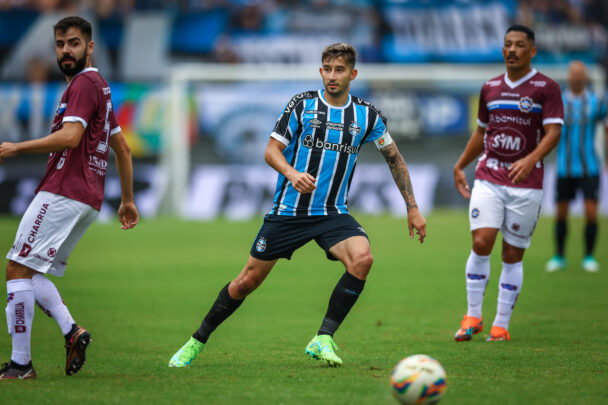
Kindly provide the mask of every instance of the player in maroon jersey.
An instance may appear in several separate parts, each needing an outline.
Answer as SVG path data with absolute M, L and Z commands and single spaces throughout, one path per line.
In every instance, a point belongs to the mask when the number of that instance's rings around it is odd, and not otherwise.
M 532 68 L 531 60 L 536 54 L 533 31 L 522 25 L 513 25 L 507 30 L 502 50 L 507 72 L 486 82 L 481 89 L 477 126 L 463 152 L 454 167 L 454 179 L 457 190 L 464 198 L 470 198 L 469 215 L 473 244 L 466 266 L 466 282 L 468 310 L 454 338 L 458 341 L 467 341 L 483 329 L 481 309 L 486 286 L 490 275 L 490 257 L 499 229 L 503 235 L 502 250 L 502 269 L 499 285 L 497 312 L 488 340 L 509 340 L 508 326 L 511 314 L 520 292 L 523 280 L 523 255 L 530 242 L 540 211 L 542 195 L 543 169 L 542 158 L 558 144 L 563 122 L 563 107 L 560 89 L 557 83 Z M 480 154 L 475 173 L 475 183 L 471 192 L 463 169 Z
M 109 148 L 114 150 L 121 187 L 122 196 L 118 214 L 123 229 L 133 228 L 138 223 L 138 213 L 134 202 L 132 180 L 132 164 L 130 150 L 115 118 L 108 84 L 91 65 L 91 56 L 94 50 L 91 25 L 81 17 L 66 17 L 53 26 L 58 64 L 68 83 L 56 112 L 50 135 L 42 138 L 18 143 L 0 142 L 0 160 L 23 153 L 50 153 L 45 174 L 36 191 L 36 195 L 23 216 L 13 245 L 7 256 L 9 260 L 6 270 L 8 302 L 6 310 L 8 328 L 12 338 L 12 358 L 0 371 L 0 379 L 22 379 L 37 378 L 31 360 L 30 343 L 35 301 L 50 316 L 56 320 L 65 338 L 66 356 L 65 374 L 71 375 L 79 371 L 85 361 L 86 348 L 91 341 L 89 332 L 76 324 L 55 286 L 44 274 L 63 275 L 69 255 L 88 227 L 96 218 L 102 203 Z

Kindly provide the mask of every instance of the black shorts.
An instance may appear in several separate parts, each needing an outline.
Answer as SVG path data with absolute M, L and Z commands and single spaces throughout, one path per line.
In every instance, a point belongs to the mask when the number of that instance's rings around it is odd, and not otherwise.
M 294 251 L 314 239 L 320 247 L 325 250 L 328 260 L 338 260 L 328 251 L 332 246 L 341 241 L 353 236 L 363 236 L 367 238 L 367 235 L 359 223 L 349 214 L 338 214 L 340 215 L 297 217 L 293 217 L 274 215 L 268 215 L 264 218 L 264 222 L 253 244 L 250 254 L 257 259 L 269 261 L 281 258 L 290 259 Z
M 599 176 L 588 176 L 584 177 L 558 177 L 557 184 L 556 201 L 565 201 L 574 199 L 579 188 L 583 191 L 584 200 L 598 200 L 599 184 Z

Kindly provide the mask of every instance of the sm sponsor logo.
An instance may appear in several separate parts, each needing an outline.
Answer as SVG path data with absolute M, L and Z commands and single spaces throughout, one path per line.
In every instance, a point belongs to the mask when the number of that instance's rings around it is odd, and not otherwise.
M 507 134 L 503 132 L 493 136 L 489 143 L 490 149 L 500 155 L 505 156 L 513 156 L 518 154 L 521 150 L 525 149 L 526 145 L 526 141 L 524 136 L 518 133 L 514 132 Z

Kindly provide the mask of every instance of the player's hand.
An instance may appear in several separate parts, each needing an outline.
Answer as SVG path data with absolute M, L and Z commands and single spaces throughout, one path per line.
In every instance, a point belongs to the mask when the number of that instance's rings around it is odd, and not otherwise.
M 509 168 L 509 172 L 508 176 L 512 181 L 515 184 L 519 183 L 525 180 L 529 175 L 533 169 L 536 162 L 530 155 L 525 157 L 518 160 L 512 164 Z
M 132 228 L 139 222 L 139 218 L 137 208 L 133 202 L 126 203 L 122 202 L 118 210 L 118 214 L 119 220 L 122 225 L 122 229 L 124 230 Z
M 454 168 L 453 174 L 454 176 L 454 182 L 457 190 L 464 198 L 469 199 L 471 194 L 469 186 L 467 182 L 465 173 L 463 169 Z
M 0 143 L 0 163 L 2 163 L 4 158 L 12 157 L 17 155 L 18 151 L 16 147 L 16 144 L 9 142 L 2 142 L 4 143 Z
M 316 179 L 308 173 L 304 173 L 294 170 L 293 174 L 290 175 L 289 179 L 295 189 L 299 192 L 303 194 L 307 194 L 313 192 L 316 188 L 316 184 L 315 186 Z
M 426 235 L 426 221 L 420 212 L 418 208 L 409 208 L 407 216 L 409 232 L 410 239 L 414 239 L 414 230 L 416 231 L 415 233 L 419 235 L 420 244 L 421 242 L 422 244 Z

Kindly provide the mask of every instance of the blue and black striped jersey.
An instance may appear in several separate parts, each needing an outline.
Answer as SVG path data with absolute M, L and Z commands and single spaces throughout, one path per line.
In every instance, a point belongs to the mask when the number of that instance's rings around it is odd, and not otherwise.
M 564 113 L 564 122 L 561 136 L 557 151 L 558 177 L 581 177 L 598 175 L 601 169 L 601 162 L 595 146 L 595 136 L 598 122 L 606 117 L 606 104 L 590 91 L 586 91 L 578 97 L 569 91 L 565 91 L 563 95 Z
M 292 98 L 279 118 L 271 136 L 286 145 L 283 154 L 288 162 L 298 171 L 308 173 L 316 178 L 316 189 L 310 194 L 300 194 L 285 177 L 279 172 L 274 199 L 274 206 L 270 212 L 271 215 L 297 216 L 330 215 L 348 213 L 347 196 L 353 175 L 359 150 L 363 144 L 374 141 L 380 142 L 385 138 L 379 139 L 387 132 L 386 120 L 378 109 L 363 99 L 349 95 L 347 103 L 340 108 L 328 104 L 323 95 L 324 90 L 302 92 Z

